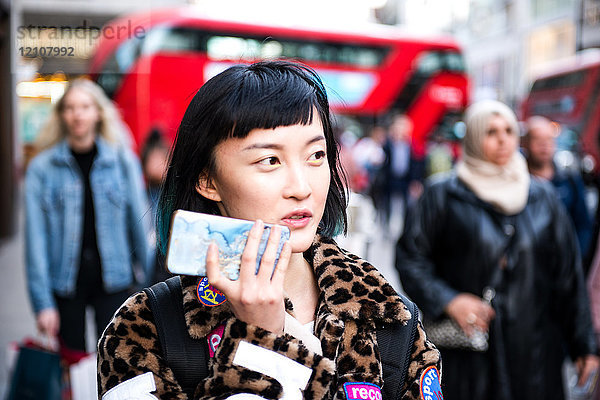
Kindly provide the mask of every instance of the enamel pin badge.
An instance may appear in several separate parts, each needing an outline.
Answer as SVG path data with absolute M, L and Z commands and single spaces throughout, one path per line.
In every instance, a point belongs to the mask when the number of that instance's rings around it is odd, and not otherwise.
M 224 294 L 220 291 L 213 287 L 209 282 L 207 277 L 203 277 L 199 282 L 197 288 L 197 297 L 200 302 L 205 305 L 210 307 L 217 306 L 223 303 L 227 300 Z

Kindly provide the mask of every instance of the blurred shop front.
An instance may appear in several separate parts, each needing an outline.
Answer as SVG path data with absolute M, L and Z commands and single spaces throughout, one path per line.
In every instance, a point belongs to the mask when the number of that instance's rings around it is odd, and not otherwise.
M 134 4 L 111 1 L 92 1 L 86 4 L 69 1 L 22 1 L 20 9 L 16 10 L 19 22 L 13 31 L 15 44 L 17 113 L 16 128 L 22 156 L 22 167 L 23 171 L 33 154 L 32 145 L 49 114 L 52 104 L 61 97 L 69 80 L 86 75 L 89 61 L 97 41 L 104 32 L 103 27 L 106 22 L 122 13 L 135 11 Z M 137 7 L 143 6 L 148 7 L 148 3 L 137 2 Z
M 20 0 L 16 1 L 0 0 L 0 72 L 3 78 L 0 99 L 0 184 L 3 188 L 0 193 L 0 240 L 9 238 L 16 233 L 16 217 L 18 209 L 19 187 L 27 164 L 33 154 L 32 145 L 49 114 L 52 104 L 61 97 L 69 80 L 86 75 L 90 58 L 101 35 L 113 33 L 102 30 L 106 22 L 120 15 L 164 6 L 173 3 L 162 0 L 139 1 L 135 0 Z M 119 34 L 128 34 L 124 30 Z M 186 3 L 182 0 L 175 3 Z

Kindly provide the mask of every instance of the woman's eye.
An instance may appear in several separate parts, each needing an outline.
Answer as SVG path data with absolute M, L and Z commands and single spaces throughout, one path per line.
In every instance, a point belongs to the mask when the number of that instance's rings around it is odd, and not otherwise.
M 313 153 L 310 158 L 309 161 L 313 163 L 321 163 L 326 158 L 326 154 L 325 151 L 318 151 L 314 153 Z
M 259 164 L 267 166 L 275 166 L 279 164 L 280 163 L 277 157 L 269 157 L 264 159 L 263 159 L 258 162 Z

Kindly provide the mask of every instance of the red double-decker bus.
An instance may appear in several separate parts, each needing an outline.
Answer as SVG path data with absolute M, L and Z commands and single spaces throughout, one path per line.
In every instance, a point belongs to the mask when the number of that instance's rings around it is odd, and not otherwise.
M 119 106 L 138 146 L 142 146 L 150 131 L 157 129 L 172 141 L 187 105 L 199 87 L 208 79 L 231 65 L 269 58 L 286 58 L 302 62 L 317 70 L 328 91 L 333 112 L 353 117 L 361 124 L 372 124 L 394 112 L 405 112 L 414 121 L 413 144 L 416 156 L 424 156 L 427 137 L 436 130 L 450 130 L 468 103 L 468 80 L 460 47 L 450 38 L 426 39 L 409 36 L 391 27 L 373 25 L 368 29 L 343 30 L 306 28 L 210 19 L 196 14 L 193 8 L 185 7 L 127 16 L 111 22 L 102 29 L 109 34 L 102 35 L 90 65 L 90 74 Z M 124 29 L 134 35 L 116 35 Z
M 600 170 L 600 51 L 584 56 L 580 56 L 554 67 L 553 71 L 539 76 L 534 80 L 530 91 L 522 105 L 522 115 L 523 119 L 536 115 L 544 116 L 560 124 L 559 148 L 573 152 L 583 162 L 581 166 L 587 177 L 592 179 L 599 176 Z

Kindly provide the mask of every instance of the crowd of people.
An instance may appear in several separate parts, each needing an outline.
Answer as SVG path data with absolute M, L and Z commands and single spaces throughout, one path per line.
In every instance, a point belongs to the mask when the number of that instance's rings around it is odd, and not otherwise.
M 351 398 L 351 390 L 372 389 L 389 396 L 388 366 L 381 361 L 388 349 L 377 348 L 381 327 L 410 321 L 412 299 L 422 314 L 408 351 L 410 363 L 397 398 L 420 399 L 424 390 L 442 390 L 445 399 L 564 399 L 562 365 L 569 356 L 576 366 L 579 387 L 598 376 L 600 332 L 600 251 L 582 178 L 576 171 L 566 170 L 554 162 L 559 126 L 539 115 L 520 124 L 511 108 L 497 101 L 481 101 L 470 106 L 463 117 L 466 128 L 461 150 L 438 134 L 432 136 L 425 159 L 414 156 L 410 138 L 414 121 L 398 111 L 354 141 L 338 136 L 321 81 L 311 69 L 291 63 L 274 61 L 233 67 L 209 80 L 189 104 L 171 152 L 160 131 L 152 131 L 137 157 L 131 149 L 126 126 L 100 87 L 86 79 L 72 81 L 36 143 L 37 154 L 28 166 L 25 181 L 26 219 L 26 264 L 28 288 L 39 331 L 60 340 L 62 354 L 74 362 L 92 350 L 85 347 L 85 312 L 93 307 L 98 344 L 99 394 L 132 391 L 132 379 L 151 379 L 149 392 L 167 398 L 279 398 Z M 231 281 L 218 274 L 216 247 L 210 248 L 206 267 L 211 288 L 225 295 L 228 301 L 217 307 L 203 307 L 197 300 L 198 277 L 178 277 L 187 332 L 195 340 L 218 335 L 206 376 L 190 389 L 184 386 L 165 356 L 147 292 L 137 290 L 171 278 L 163 264 L 171 214 L 178 208 L 257 221 L 244 250 L 239 281 Z M 352 193 L 367 197 L 378 217 L 372 223 L 397 233 L 395 265 L 407 298 L 395 292 L 371 264 L 340 249 L 333 240 L 349 227 L 346 184 Z M 254 273 L 262 223 L 290 225 L 292 233 L 277 262 L 274 256 L 279 236 L 271 235 L 258 274 Z M 245 359 L 284 356 L 277 369 L 260 369 Z M 483 334 L 484 349 L 472 344 L 477 334 Z M 437 340 L 439 324 L 450 341 Z M 400 208 L 401 229 L 391 214 Z

